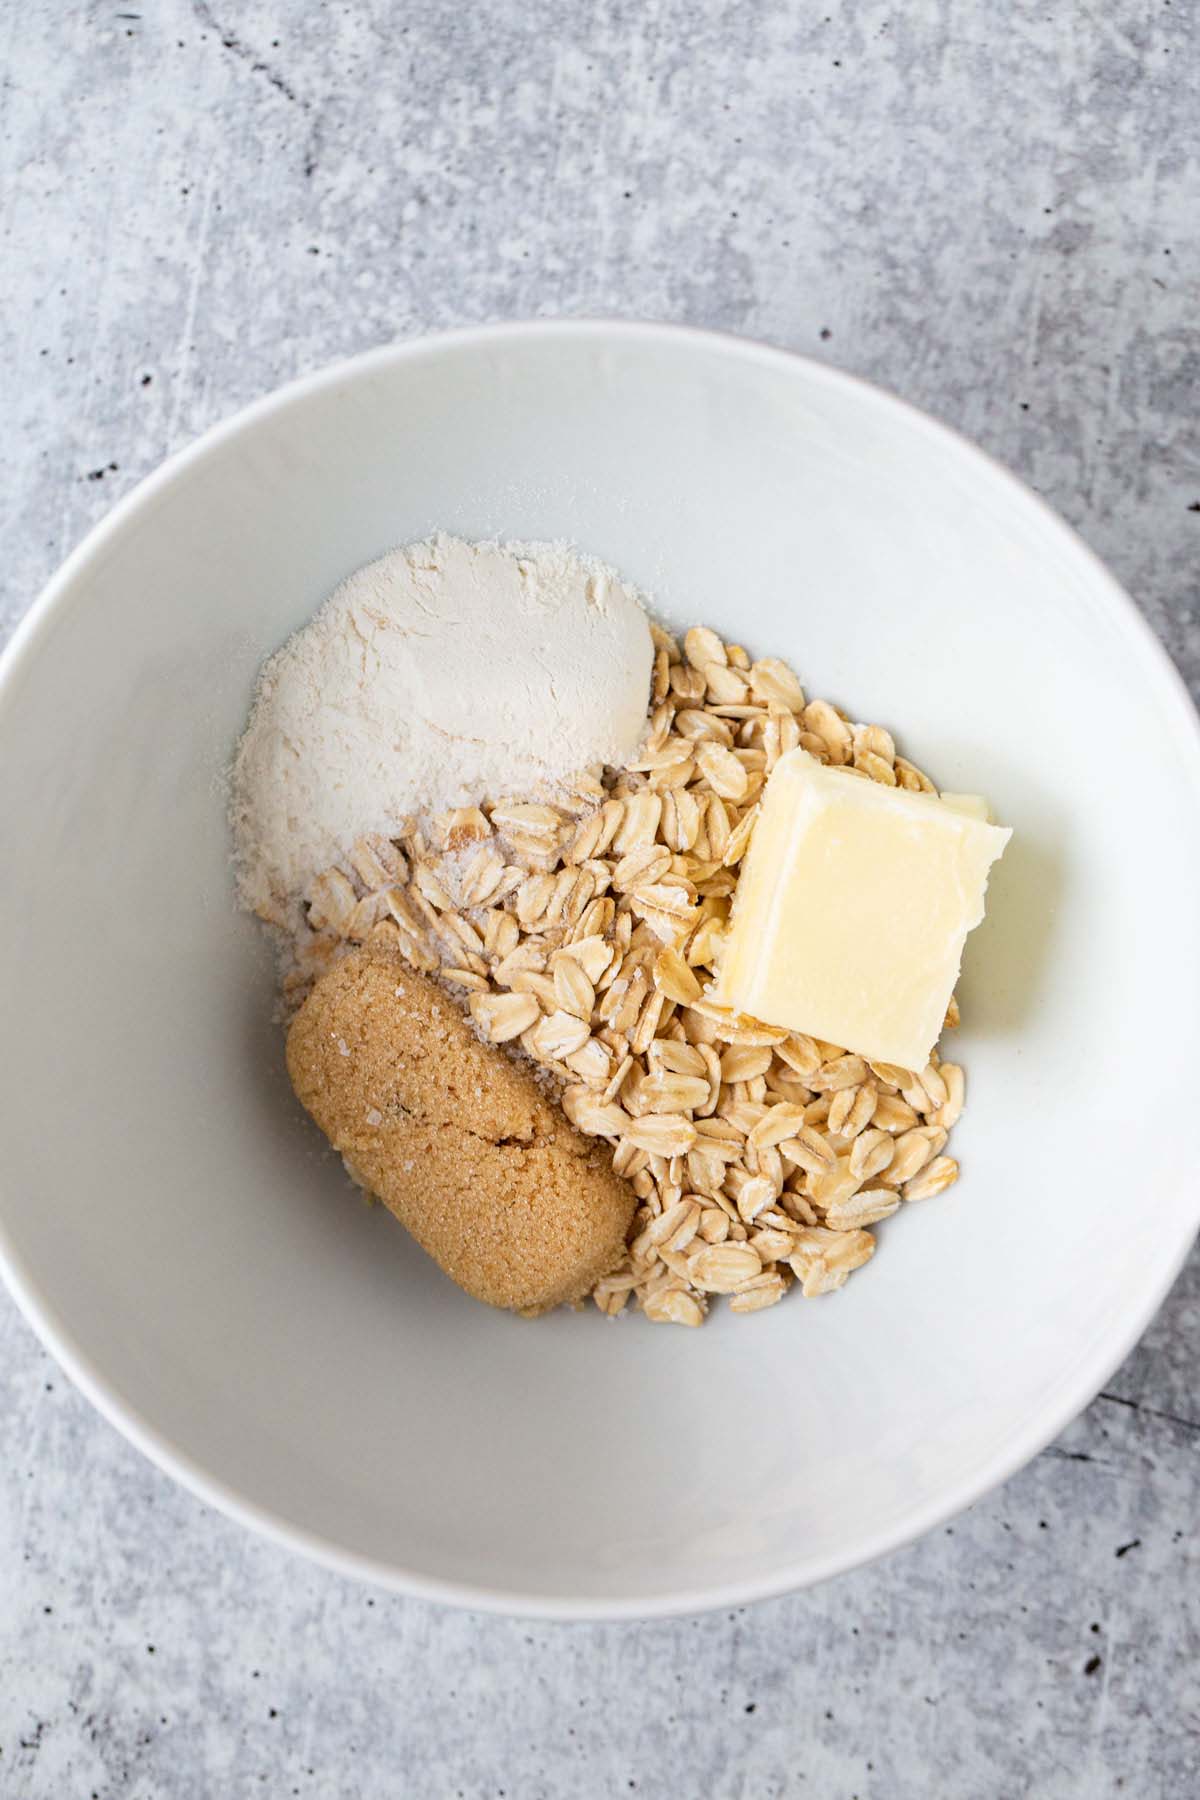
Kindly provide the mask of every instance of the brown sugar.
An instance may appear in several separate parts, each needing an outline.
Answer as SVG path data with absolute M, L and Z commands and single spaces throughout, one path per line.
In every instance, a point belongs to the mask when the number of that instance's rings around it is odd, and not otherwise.
M 610 1147 L 577 1131 L 526 1071 L 499 1048 L 482 1043 L 447 992 L 392 953 L 360 950 L 342 959 L 316 984 L 292 1024 L 287 1039 L 287 1067 L 298 1098 L 367 1188 L 379 1197 L 451 1278 L 470 1294 L 495 1306 L 534 1313 L 583 1296 L 622 1258 L 635 1204 L 632 1188 L 612 1171 Z

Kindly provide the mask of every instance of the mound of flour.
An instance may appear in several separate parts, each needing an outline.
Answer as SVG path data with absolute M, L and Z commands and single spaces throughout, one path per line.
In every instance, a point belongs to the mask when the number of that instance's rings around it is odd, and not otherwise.
M 539 793 L 592 763 L 624 764 L 634 756 L 645 729 L 653 649 L 642 601 L 612 570 L 557 543 L 469 543 L 442 533 L 364 566 L 339 586 L 311 620 L 265 663 L 233 766 L 231 809 L 240 898 L 250 909 L 277 915 L 303 894 L 314 875 L 341 858 L 359 835 L 395 829 L 406 815 L 468 802 Z

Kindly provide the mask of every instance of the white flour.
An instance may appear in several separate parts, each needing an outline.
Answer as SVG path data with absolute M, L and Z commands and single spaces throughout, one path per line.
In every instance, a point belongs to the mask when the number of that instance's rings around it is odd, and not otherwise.
M 644 734 L 653 649 L 641 597 L 609 569 L 561 544 L 472 544 L 442 534 L 393 552 L 351 575 L 263 668 L 248 725 L 233 762 L 231 811 L 242 903 L 256 910 L 278 913 L 302 895 L 315 874 L 342 858 L 358 835 L 397 828 L 405 815 L 480 800 L 533 794 L 594 763 L 623 764 L 632 758 Z

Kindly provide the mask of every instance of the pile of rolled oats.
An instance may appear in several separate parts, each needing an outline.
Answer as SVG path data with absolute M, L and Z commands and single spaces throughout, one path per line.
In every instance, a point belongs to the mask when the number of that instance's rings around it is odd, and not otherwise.
M 832 1292 L 875 1251 L 871 1227 L 909 1202 L 937 1195 L 958 1177 L 944 1146 L 964 1103 L 963 1069 L 936 1056 L 920 1072 L 862 1059 L 838 1046 L 726 1012 L 705 997 L 765 779 L 780 755 L 796 746 L 868 779 L 930 793 L 934 784 L 900 755 L 882 727 L 853 725 L 830 703 L 807 700 L 793 672 L 776 658 L 757 661 L 701 626 L 678 642 L 658 627 L 649 732 L 638 761 L 618 772 L 587 771 L 552 803 L 518 800 L 453 811 L 397 837 L 360 839 L 347 862 L 315 880 L 286 992 L 294 1003 L 348 943 L 385 940 L 459 992 L 486 1039 L 520 1049 L 541 1069 L 579 1130 L 605 1138 L 640 1199 L 624 1264 L 599 1282 L 592 1295 L 602 1312 L 618 1314 L 632 1298 L 651 1320 L 699 1326 L 713 1295 L 726 1294 L 738 1314 L 770 1307 L 795 1283 L 806 1297 Z

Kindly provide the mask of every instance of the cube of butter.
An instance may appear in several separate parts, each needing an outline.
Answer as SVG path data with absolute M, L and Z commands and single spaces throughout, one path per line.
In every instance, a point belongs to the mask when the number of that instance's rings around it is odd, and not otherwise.
M 966 935 L 982 920 L 989 867 L 1002 853 L 1012 832 L 985 822 L 986 806 L 968 795 L 942 799 L 886 786 L 819 762 L 799 748 L 782 756 L 769 777 L 750 847 L 743 862 L 712 999 L 760 1021 L 807 1033 L 864 1056 L 920 1071 L 938 1039 L 957 977 Z

